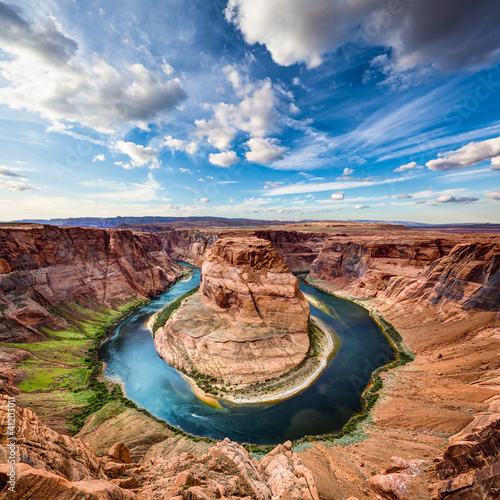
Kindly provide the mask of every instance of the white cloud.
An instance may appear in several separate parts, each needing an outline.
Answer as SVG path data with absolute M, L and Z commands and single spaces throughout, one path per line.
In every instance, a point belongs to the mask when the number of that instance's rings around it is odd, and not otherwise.
M 353 173 L 354 171 L 353 169 L 346 167 L 345 167 L 343 171 L 343 176 L 347 176 Z
M 27 180 L 27 177 L 17 171 L 16 170 L 6 166 L 0 165 L 0 176 L 9 177 L 20 179 Z
M 500 189 L 497 189 L 489 193 L 485 193 L 486 197 L 496 200 L 500 200 Z
M 159 151 L 151 147 L 147 147 L 131 142 L 119 141 L 113 144 L 113 148 L 120 153 L 127 154 L 131 159 L 131 165 L 122 165 L 124 168 L 141 167 L 149 164 L 150 168 L 156 168 L 159 166 L 158 159 Z
M 275 188 L 266 192 L 266 195 L 272 196 L 276 196 L 288 194 L 294 194 L 318 192 L 324 191 L 350 189 L 364 187 L 370 187 L 376 185 L 391 184 L 396 182 L 407 181 L 410 177 L 404 178 L 393 178 L 381 180 L 341 180 L 332 182 L 320 183 L 299 183 Z
M 236 153 L 233 151 L 226 151 L 221 153 L 215 154 L 213 153 L 209 155 L 209 160 L 212 164 L 223 167 L 229 167 L 236 163 L 238 163 L 240 160 Z
M 132 64 L 120 71 L 111 66 L 104 57 L 95 54 L 89 66 L 78 60 L 78 44 L 64 33 L 53 17 L 47 18 L 45 25 L 31 24 L 21 17 L 18 10 L 4 4 L 0 16 L 0 40 L 3 50 L 11 57 L 0 61 L 0 72 L 6 83 L 0 90 L 0 102 L 14 109 L 26 109 L 54 122 L 63 120 L 78 123 L 104 133 L 111 133 L 123 124 L 132 124 L 144 128 L 164 111 L 176 107 L 186 96 L 179 79 L 164 80 L 165 74 L 152 72 L 140 64 Z
M 238 80 L 233 86 L 237 86 L 240 95 L 245 92 L 243 99 L 236 105 L 221 102 L 212 106 L 213 115 L 209 120 L 203 119 L 195 121 L 196 129 L 194 135 L 201 138 L 207 137 L 208 142 L 220 150 L 228 149 L 238 130 L 246 132 L 252 137 L 263 137 L 277 130 L 280 117 L 277 108 L 279 102 L 270 80 L 266 79 L 254 85 L 248 84 L 242 87 Z M 237 73 L 235 69 L 228 74 Z
M 101 162 L 105 160 L 105 155 L 103 154 L 99 154 L 94 157 L 92 161 L 94 162 L 98 161 Z
M 331 196 L 331 200 L 335 200 L 335 201 L 339 200 L 343 200 L 344 198 L 344 197 L 343 193 L 333 193 Z
M 209 198 L 202 198 L 199 200 L 201 204 L 206 204 L 210 202 Z
M 474 197 L 457 197 L 449 195 L 442 195 L 437 198 L 436 202 L 439 203 L 461 204 L 466 204 L 478 201 L 478 198 Z
M 370 208 L 366 205 L 361 205 L 361 204 L 359 205 L 355 205 L 354 208 L 357 209 L 361 209 Z
M 439 158 L 427 162 L 426 165 L 430 170 L 439 171 L 452 170 L 465 168 L 473 166 L 485 160 L 491 159 L 491 168 L 496 170 L 500 168 L 500 137 L 477 142 L 472 142 L 456 150 L 438 154 Z
M 185 168 L 181 167 L 177 169 L 182 173 L 187 173 L 192 175 L 192 171 L 188 168 Z
M 0 180 L 0 189 L 5 189 L 13 191 L 25 191 L 38 190 L 39 188 L 21 181 L 9 181 L 11 180 L 3 181 L 5 180 Z
M 425 167 L 417 165 L 417 163 L 413 161 L 407 164 L 401 166 L 395 169 L 394 172 L 401 172 L 409 170 L 418 169 L 422 169 Z
M 412 198 L 412 196 L 408 194 L 403 194 L 395 196 L 396 199 L 408 199 Z
M 185 151 L 190 154 L 196 153 L 198 146 L 196 142 L 192 141 L 190 142 L 178 139 L 175 139 L 171 136 L 166 136 L 164 141 L 161 144 L 162 147 L 167 147 L 173 151 Z
M 277 139 L 263 138 L 251 138 L 245 145 L 250 149 L 245 154 L 246 159 L 251 162 L 267 165 L 275 161 L 282 160 L 284 154 L 288 148 L 281 146 L 279 141 Z

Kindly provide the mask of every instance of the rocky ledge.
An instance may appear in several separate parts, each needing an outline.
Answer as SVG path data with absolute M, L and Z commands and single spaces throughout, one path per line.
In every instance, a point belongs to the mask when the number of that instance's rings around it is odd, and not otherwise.
M 159 354 L 168 364 L 189 374 L 200 374 L 206 377 L 213 377 L 225 384 L 245 385 L 278 377 L 301 364 L 309 350 L 308 326 L 310 314 L 308 302 L 300 290 L 297 280 L 270 242 L 255 237 L 239 238 L 220 238 L 209 251 L 202 266 L 200 291 L 184 301 L 180 307 L 163 326 L 155 332 L 155 346 Z

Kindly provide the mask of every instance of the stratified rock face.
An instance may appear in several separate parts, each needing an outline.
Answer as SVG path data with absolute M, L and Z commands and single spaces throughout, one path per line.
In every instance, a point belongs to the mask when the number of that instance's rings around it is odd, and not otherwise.
M 290 272 L 287 266 L 268 241 L 249 237 L 245 238 L 221 238 L 212 247 L 203 264 L 200 292 L 186 300 L 179 309 L 155 335 L 155 346 L 161 357 L 172 366 L 191 372 L 195 371 L 235 383 L 249 383 L 279 376 L 300 364 L 306 356 L 309 346 L 308 330 L 309 308 L 307 301 L 299 289 L 297 280 Z
M 480 418 L 459 434 L 453 437 L 443 456 L 435 460 L 434 470 L 438 481 L 434 485 L 433 499 L 437 500 L 446 499 L 450 500 L 471 498 L 485 500 L 500 498 L 500 414 L 491 415 Z
M 456 245 L 449 254 L 433 263 L 429 268 L 415 279 L 410 280 L 398 279 L 392 282 L 385 295 L 392 300 L 400 302 L 424 302 L 444 312 L 456 310 L 471 311 L 477 310 L 495 311 L 500 309 L 500 243 L 479 243 L 475 242 Z
M 333 236 L 327 240 L 317 259 L 312 263 L 311 276 L 321 279 L 339 288 L 344 289 L 356 295 L 373 297 L 384 291 L 393 277 L 414 278 L 432 263 L 450 251 L 453 246 L 451 242 L 441 239 L 432 239 L 419 233 L 410 235 L 404 233 L 400 235 L 395 231 L 394 235 L 359 236 L 354 240 L 347 234 Z
M 66 326 L 64 320 L 50 315 L 47 309 L 66 301 L 89 300 L 111 306 L 117 301 L 130 300 L 135 297 L 141 298 L 159 293 L 165 286 L 175 281 L 182 273 L 181 267 L 168 256 L 159 238 L 154 235 L 124 231 L 45 226 L 0 226 L 0 292 L 0 341 L 30 341 L 44 339 L 36 328 L 44 322 L 53 328 Z

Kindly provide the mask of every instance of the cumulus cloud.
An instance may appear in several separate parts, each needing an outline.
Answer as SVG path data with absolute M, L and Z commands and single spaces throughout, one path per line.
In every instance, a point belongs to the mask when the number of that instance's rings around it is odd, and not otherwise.
M 497 189 L 489 193 L 485 193 L 486 197 L 495 200 L 500 200 L 500 189 Z
M 209 160 L 212 164 L 223 167 L 229 167 L 236 163 L 240 161 L 239 157 L 237 155 L 234 151 L 226 151 L 221 153 L 215 154 L 209 154 Z
M 99 154 L 94 157 L 92 161 L 95 162 L 99 161 L 100 162 L 104 161 L 105 159 L 105 155 L 103 154 Z
M 401 166 L 395 169 L 394 172 L 401 172 L 409 170 L 418 169 L 422 169 L 425 167 L 417 165 L 417 163 L 413 161 L 407 164 Z
M 28 22 L 20 15 L 19 10 L 0 1 L 0 41 L 2 48 L 11 58 L 0 61 L 0 74 L 7 83 L 0 90 L 0 102 L 14 109 L 26 109 L 54 122 L 63 120 L 78 123 L 104 133 L 112 133 L 122 124 L 131 124 L 144 128 L 162 112 L 176 107 L 186 96 L 179 79 L 167 80 L 164 72 L 156 74 L 140 64 L 130 65 L 120 71 L 110 65 L 104 57 L 95 54 L 89 66 L 77 60 L 78 44 L 62 31 L 62 27 L 50 16 L 43 25 Z
M 431 66 L 443 71 L 452 71 L 468 67 L 485 67 L 499 59 L 500 35 L 500 11 L 495 0 L 485 0 L 474 4 L 467 0 L 441 0 L 438 4 L 433 0 L 421 0 L 417 2 L 376 0 L 354 0 L 347 2 L 331 0 L 229 0 L 225 11 L 226 19 L 239 29 L 249 44 L 264 44 L 277 64 L 285 66 L 303 62 L 312 68 L 321 64 L 324 54 L 334 51 L 348 41 L 352 43 L 346 48 L 351 52 L 359 52 L 368 45 L 391 47 L 396 65 L 402 69 L 420 66 Z
M 166 136 L 164 141 L 161 144 L 162 147 L 168 147 L 172 151 L 185 151 L 190 154 L 196 153 L 198 146 L 196 142 L 192 141 L 190 142 L 178 139 L 176 139 L 171 136 Z
M 350 175 L 355 171 L 351 168 L 345 167 L 343 171 L 343 174 L 341 175 L 346 176 Z
M 370 208 L 366 205 L 365 205 L 359 204 L 361 205 L 355 205 L 354 208 L 357 209 L 363 209 Z
M 202 198 L 199 200 L 201 204 L 206 204 L 210 202 L 209 198 Z
M 9 180 L 5 181 L 4 180 L 0 180 L 0 189 L 5 189 L 13 191 L 26 191 L 37 190 L 38 188 L 32 185 L 19 181 L 13 181 Z
M 336 201 L 339 200 L 343 200 L 344 198 L 344 197 L 343 193 L 334 193 L 331 195 L 331 199 Z
M 13 169 L 6 166 L 0 166 L 0 176 L 9 177 L 27 180 L 27 177 L 25 176 L 21 173 L 14 170 Z
M 253 138 L 246 142 L 246 146 L 250 149 L 245 154 L 246 159 L 251 162 L 267 165 L 282 159 L 284 154 L 288 148 L 281 146 L 279 140 L 268 138 Z
M 131 142 L 117 141 L 113 146 L 116 151 L 128 155 L 131 160 L 130 164 L 122 165 L 124 168 L 141 167 L 148 165 L 152 168 L 156 168 L 159 166 L 158 159 L 159 151 L 151 147 L 147 147 Z
M 182 173 L 187 173 L 192 175 L 192 171 L 188 168 L 179 167 L 181 168 L 177 169 Z
M 491 159 L 491 169 L 500 169 L 500 137 L 477 142 L 472 142 L 456 150 L 439 154 L 437 159 L 427 161 L 426 166 L 431 170 L 438 171 L 453 170 L 471 167 L 485 160 Z
M 253 85 L 249 84 L 243 85 L 233 77 L 233 87 L 236 86 L 239 95 L 244 95 L 243 99 L 237 104 L 218 103 L 212 106 L 213 116 L 208 119 L 195 120 L 196 129 L 194 135 L 200 138 L 207 137 L 208 142 L 220 150 L 228 150 L 238 130 L 246 132 L 252 137 L 263 137 L 277 130 L 280 117 L 278 110 L 279 100 L 270 80 L 266 79 Z M 233 71 L 227 74 L 232 75 Z
M 472 203 L 479 200 L 477 199 L 479 198 L 471 197 L 457 197 L 449 195 L 442 195 L 437 198 L 436 202 L 439 203 L 460 204 L 465 204 Z
M 412 196 L 408 194 L 402 194 L 395 197 L 397 199 L 408 199 L 412 198 Z

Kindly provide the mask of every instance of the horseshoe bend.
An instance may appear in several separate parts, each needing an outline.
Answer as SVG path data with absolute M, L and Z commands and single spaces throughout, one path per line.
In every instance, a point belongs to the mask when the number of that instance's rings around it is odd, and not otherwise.
M 9 433 L 16 437 L 16 494 L 21 498 L 155 499 L 160 498 L 286 498 L 495 499 L 500 491 L 500 317 L 500 238 L 498 234 L 420 231 L 385 223 L 314 222 L 250 227 L 133 225 L 110 229 L 24 224 L 0 225 L 0 371 L 2 439 L 0 446 L 0 492 L 8 494 L 12 443 Z M 247 403 L 278 400 L 284 390 L 290 398 L 295 385 L 322 371 L 318 360 L 341 348 L 335 334 L 313 319 L 312 308 L 320 305 L 300 292 L 299 281 L 355 302 L 370 312 L 392 343 L 396 353 L 392 362 L 376 370 L 359 411 L 339 433 L 307 436 L 269 448 L 188 435 L 129 401 L 118 380 L 104 377 L 98 349 L 134 308 L 148 308 L 183 284 L 189 292 L 150 311 L 148 325 L 154 336 L 154 347 L 164 361 L 190 379 L 194 389 L 224 404 Z M 189 290 L 190 271 L 180 260 L 202 268 L 199 290 Z M 306 408 L 302 418 L 312 418 L 311 408 Z M 378 367 L 367 366 L 368 376 Z

